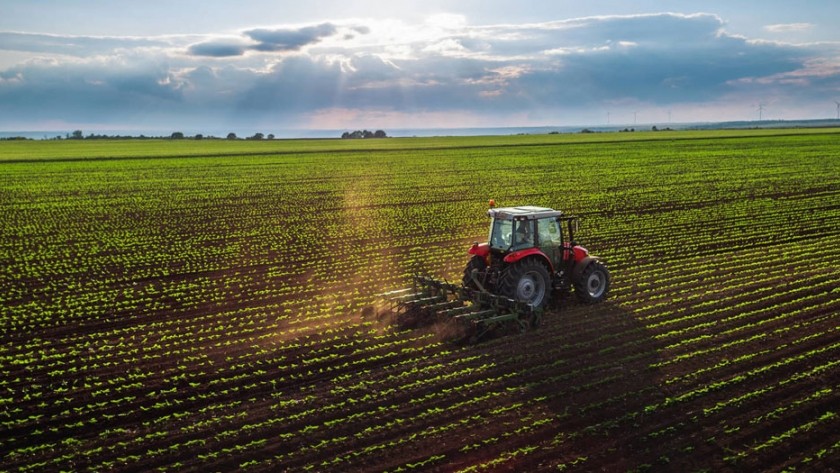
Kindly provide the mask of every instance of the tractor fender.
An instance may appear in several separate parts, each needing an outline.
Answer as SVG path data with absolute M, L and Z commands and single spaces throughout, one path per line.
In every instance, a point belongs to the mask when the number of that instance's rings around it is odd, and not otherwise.
M 586 256 L 581 260 L 576 263 L 572 272 L 572 282 L 578 281 L 581 275 L 588 265 L 594 261 L 600 261 L 600 258 L 593 256 Z
M 490 252 L 490 247 L 488 243 L 482 243 L 480 244 L 476 242 L 472 245 L 468 251 L 469 254 L 472 255 L 480 256 L 486 259 Z
M 589 251 L 582 246 L 578 245 L 573 247 L 574 260 L 578 263 L 589 257 Z
M 553 266 L 549 258 L 540 250 L 536 248 L 530 248 L 513 252 L 505 256 L 503 260 L 505 263 L 512 264 L 527 257 L 535 256 L 542 259 L 549 271 L 552 275 L 554 271 Z
M 584 259 L 589 256 L 588 250 L 582 246 L 578 245 L 572 246 L 566 242 L 563 246 L 563 257 L 564 261 L 568 261 L 570 257 L 577 263 L 580 263 Z

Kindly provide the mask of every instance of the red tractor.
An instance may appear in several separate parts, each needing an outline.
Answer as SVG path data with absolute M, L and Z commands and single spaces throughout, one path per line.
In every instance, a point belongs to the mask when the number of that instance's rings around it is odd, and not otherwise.
M 573 236 L 577 228 L 577 218 L 549 208 L 526 206 L 495 209 L 491 200 L 489 242 L 480 244 L 476 243 L 468 250 L 472 256 L 466 267 L 461 284 L 453 284 L 426 276 L 415 275 L 412 287 L 382 294 L 391 305 L 397 324 L 403 327 L 413 327 L 437 321 L 454 321 L 458 323 L 469 340 L 474 341 L 504 325 L 512 324 L 522 332 L 539 326 L 546 306 L 555 291 L 569 292 L 573 287 L 578 299 L 586 303 L 595 303 L 604 300 L 610 288 L 610 274 L 602 262 L 576 243 Z
M 554 291 L 568 291 L 573 287 L 578 300 L 587 303 L 601 302 L 606 297 L 610 286 L 610 275 L 605 265 L 573 240 L 577 226 L 577 218 L 549 208 L 529 206 L 494 208 L 491 200 L 491 209 L 487 212 L 491 220 L 488 243 L 474 244 L 469 251 L 472 256 L 464 272 L 463 283 L 465 287 L 481 290 L 527 303 L 535 307 L 545 307 Z

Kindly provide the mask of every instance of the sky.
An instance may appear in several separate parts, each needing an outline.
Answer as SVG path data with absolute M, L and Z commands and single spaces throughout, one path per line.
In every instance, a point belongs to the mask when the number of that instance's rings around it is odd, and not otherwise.
M 194 132 L 230 129 L 275 133 L 285 129 L 364 129 L 640 125 L 712 121 L 835 118 L 840 110 L 840 3 L 834 0 L 688 1 L 445 0 L 398 1 L 143 0 L 0 0 L 0 130 L 150 130 Z

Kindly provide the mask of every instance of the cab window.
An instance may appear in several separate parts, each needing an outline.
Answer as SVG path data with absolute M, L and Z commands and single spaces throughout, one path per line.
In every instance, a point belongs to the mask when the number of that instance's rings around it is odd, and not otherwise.
M 562 236 L 559 224 L 559 222 L 553 217 L 538 219 L 539 243 L 541 247 L 550 246 L 558 246 L 562 244 Z

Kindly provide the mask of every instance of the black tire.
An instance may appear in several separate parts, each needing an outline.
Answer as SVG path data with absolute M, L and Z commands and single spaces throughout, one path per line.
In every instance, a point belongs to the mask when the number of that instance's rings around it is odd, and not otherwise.
M 487 266 L 484 258 L 475 254 L 469 261 L 464 271 L 464 275 L 462 281 L 463 286 L 472 289 L 479 289 L 472 277 L 472 271 L 475 269 L 480 272 L 484 272 Z
M 545 265 L 535 258 L 526 258 L 510 265 L 505 269 L 500 279 L 499 288 L 500 294 L 513 299 L 528 303 L 536 307 L 543 307 L 547 305 L 551 295 L 551 281 L 549 272 Z
M 605 265 L 600 261 L 596 260 L 592 260 L 577 277 L 574 282 L 575 289 L 575 293 L 579 301 L 589 304 L 598 303 L 604 300 L 608 293 L 610 285 L 610 275 Z

